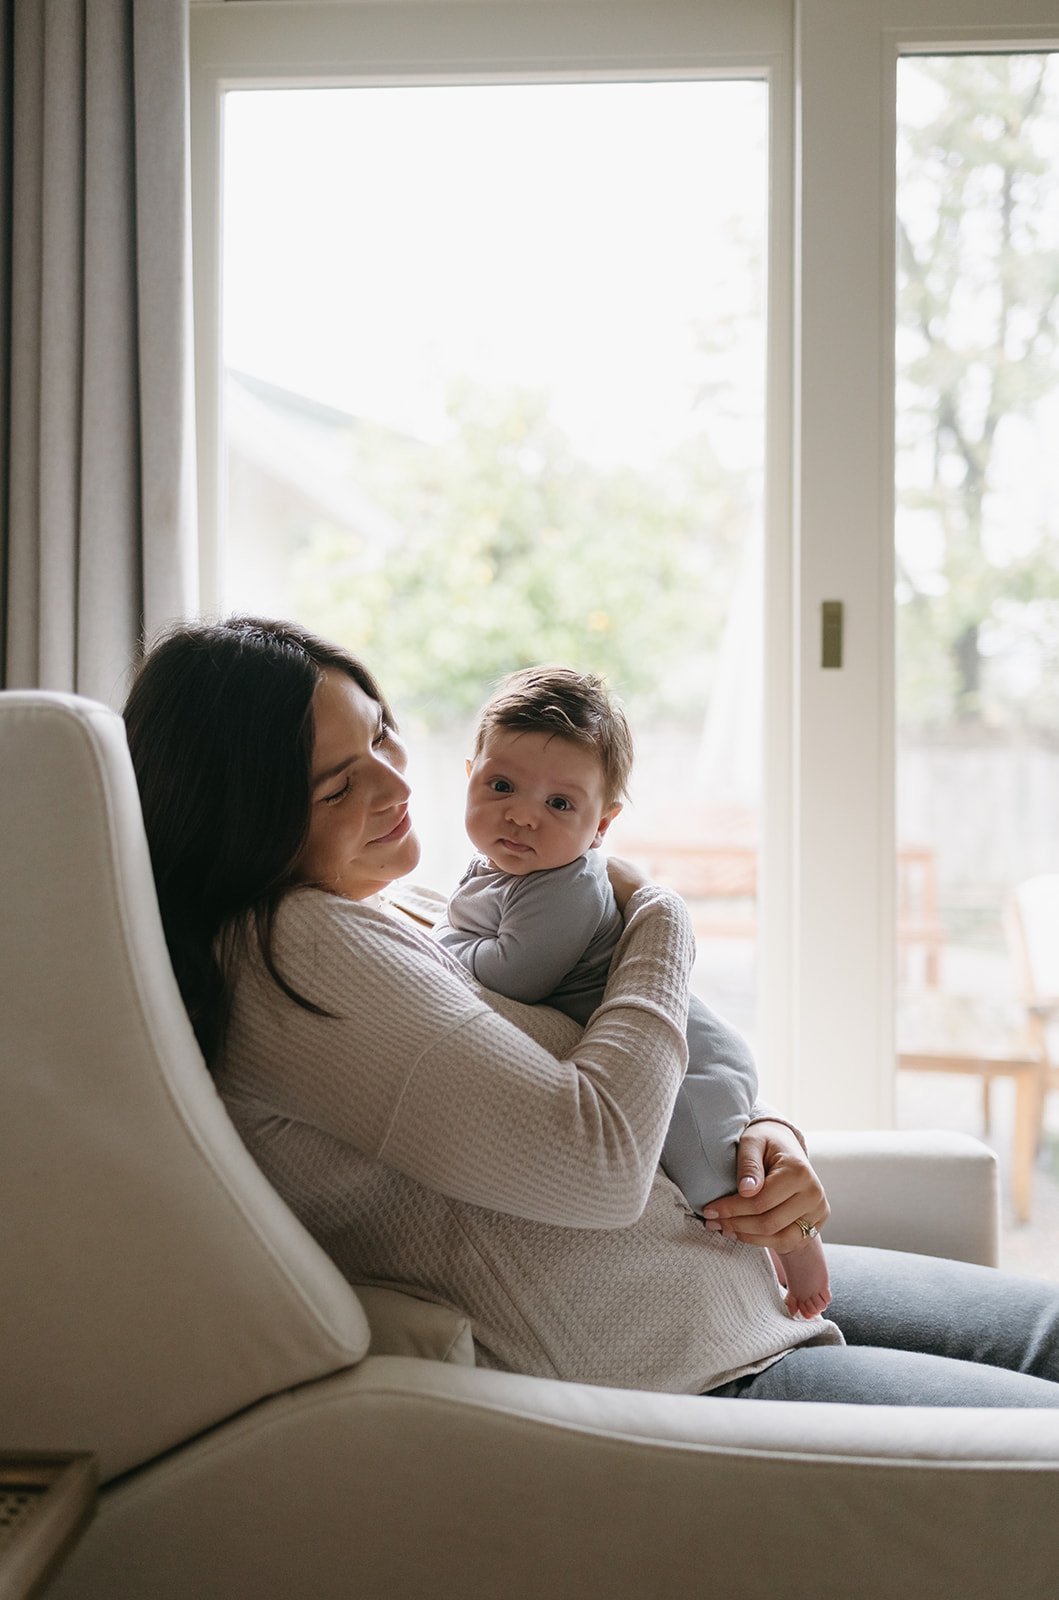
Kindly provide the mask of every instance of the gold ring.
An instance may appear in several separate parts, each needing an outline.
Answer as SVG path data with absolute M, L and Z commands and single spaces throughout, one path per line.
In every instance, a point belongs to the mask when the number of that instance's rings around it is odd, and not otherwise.
M 816 1238 L 818 1235 L 818 1230 L 816 1226 L 810 1223 L 808 1219 L 803 1217 L 798 1217 L 797 1222 L 805 1239 Z

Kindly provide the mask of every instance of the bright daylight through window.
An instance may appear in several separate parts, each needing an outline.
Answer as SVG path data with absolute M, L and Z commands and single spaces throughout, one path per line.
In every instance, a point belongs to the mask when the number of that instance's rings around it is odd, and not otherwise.
M 1046 1013 L 1025 1003 L 1044 975 L 1029 969 L 1036 950 L 1052 959 L 1051 998 L 1059 991 L 1059 878 L 1054 876 L 1059 859 L 1059 378 L 1059 55 L 997 54 L 904 59 L 898 75 L 897 506 L 899 1048 L 964 1065 L 960 1079 L 934 1079 L 950 1125 L 960 1119 L 959 1095 L 979 1093 L 988 1055 L 1023 1064 L 994 1098 L 1016 1123 L 1000 1147 L 1011 1156 L 1016 1214 L 1029 1215 L 1030 1178 L 1041 1140 L 1041 1099 L 1031 1057 L 1049 1044 Z M 921 1088 L 904 1076 L 905 1120 L 925 1119 Z M 979 1130 L 978 1105 L 971 1101 L 969 1127 Z
M 498 676 L 546 659 L 604 672 L 627 703 L 638 745 L 632 800 L 610 838 L 689 896 L 700 936 L 699 988 L 741 1027 L 753 1031 L 759 810 L 767 88 L 761 81 L 248 90 L 226 94 L 224 133 L 225 606 L 291 614 L 363 655 L 384 684 L 411 739 L 425 880 L 450 889 L 469 855 L 461 817 L 469 720 Z

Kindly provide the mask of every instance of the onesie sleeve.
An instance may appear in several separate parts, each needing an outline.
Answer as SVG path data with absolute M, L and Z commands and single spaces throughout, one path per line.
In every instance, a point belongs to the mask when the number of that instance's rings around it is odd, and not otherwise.
M 489 932 L 462 931 L 449 924 L 436 930 L 435 936 L 485 988 L 531 1005 L 547 998 L 579 960 L 599 927 L 608 905 L 603 881 L 584 856 L 569 865 L 512 879 L 506 891 L 495 896 L 497 923 Z
M 678 897 L 651 885 L 633 896 L 602 1004 L 585 1031 L 550 1009 L 499 1001 L 503 1015 L 487 1004 L 468 977 L 432 939 L 385 913 L 309 890 L 291 895 L 277 922 L 276 961 L 289 982 L 333 1015 L 325 1018 L 296 1007 L 272 987 L 237 997 L 238 1056 L 252 1066 L 257 1106 L 275 1116 L 302 1121 L 451 1198 L 536 1221 L 578 1228 L 617 1228 L 635 1222 L 647 1203 L 671 1109 L 686 1063 L 685 1021 L 694 944 L 686 912 Z M 237 1096 L 250 1090 L 232 1061 L 224 1091 Z M 552 1049 L 524 1030 L 536 1028 Z

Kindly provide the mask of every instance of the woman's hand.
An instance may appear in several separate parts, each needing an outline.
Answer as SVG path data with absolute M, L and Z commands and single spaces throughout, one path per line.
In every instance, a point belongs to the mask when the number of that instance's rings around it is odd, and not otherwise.
M 643 870 L 626 859 L 611 856 L 607 862 L 607 871 L 619 911 L 623 913 L 630 898 L 638 889 L 649 884 L 652 880 Z
M 820 1229 L 831 1213 L 824 1190 L 792 1130 L 783 1123 L 763 1120 L 750 1124 L 739 1141 L 737 1193 L 712 1202 L 704 1211 L 707 1227 L 755 1246 L 770 1247 L 784 1254 L 801 1247 L 807 1242 L 799 1218 Z

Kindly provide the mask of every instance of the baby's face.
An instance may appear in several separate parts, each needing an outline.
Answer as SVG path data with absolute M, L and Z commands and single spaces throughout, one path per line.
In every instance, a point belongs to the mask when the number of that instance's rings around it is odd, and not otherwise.
M 598 843 L 621 806 L 606 807 L 602 766 L 594 752 L 558 735 L 493 728 L 476 758 L 468 764 L 467 831 L 472 843 L 500 870 L 518 876 L 569 864 Z

